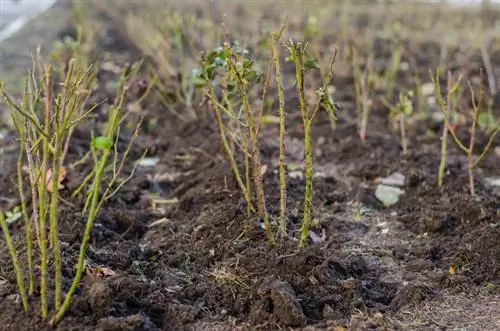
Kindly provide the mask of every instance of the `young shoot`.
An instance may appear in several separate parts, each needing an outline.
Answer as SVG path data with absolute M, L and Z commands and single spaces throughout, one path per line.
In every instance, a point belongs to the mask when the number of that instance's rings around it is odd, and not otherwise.
M 95 77 L 91 67 L 84 71 L 76 69 L 75 61 L 70 59 L 62 82 L 53 82 L 53 74 L 52 67 L 48 65 L 43 66 L 35 62 L 26 83 L 22 101 L 19 105 L 7 92 L 2 92 L 4 100 L 8 107 L 19 138 L 21 155 L 18 161 L 18 188 L 23 216 L 25 220 L 25 230 L 27 241 L 27 261 L 30 281 L 28 293 L 33 294 L 32 248 L 32 223 L 36 231 L 40 253 L 40 298 L 42 318 L 47 318 L 49 310 L 47 294 L 48 284 L 48 268 L 51 257 L 47 250 L 51 247 L 55 276 L 54 306 L 56 310 L 60 307 L 62 292 L 62 276 L 58 229 L 58 205 L 60 200 L 59 191 L 60 183 L 65 176 L 64 155 L 70 140 L 73 127 L 86 118 L 94 107 L 84 111 L 86 103 L 91 92 Z M 27 203 L 24 195 L 22 181 L 23 172 L 28 172 L 32 195 L 32 216 L 27 214 Z M 26 158 L 27 166 L 22 166 L 22 152 Z M 50 234 L 47 248 L 47 222 Z M 56 86 L 62 86 L 57 92 Z
M 217 77 L 218 71 L 228 71 L 228 66 L 225 60 L 225 54 L 223 48 L 220 47 L 213 50 L 210 54 L 202 56 L 202 68 L 194 73 L 194 81 L 197 87 L 201 87 L 205 88 L 206 97 L 214 117 L 222 147 L 227 160 L 230 165 L 239 188 L 243 195 L 246 201 L 248 210 L 254 212 L 255 208 L 252 201 L 251 194 L 251 188 L 247 179 L 247 184 L 245 184 L 239 170 L 233 150 L 231 147 L 227 136 L 231 134 L 225 125 L 223 117 L 224 114 L 231 118 L 238 120 L 226 92 L 224 95 L 224 100 L 220 101 L 215 91 L 214 82 Z M 246 139 L 242 135 L 242 143 L 245 155 L 245 159 L 248 160 L 246 147 L 247 143 Z M 234 89 L 234 85 L 230 84 L 225 84 L 227 88 Z
M 279 229 L 279 233 L 282 238 L 286 235 L 286 190 L 286 172 L 285 149 L 285 106 L 280 59 L 278 48 L 279 39 L 284 29 L 285 25 L 283 24 L 280 33 L 272 33 L 271 37 L 272 41 L 272 52 L 275 71 L 275 75 L 278 93 L 279 109 L 279 126 L 280 124 L 279 133 L 279 171 L 280 197 L 280 202 Z
M 474 150 L 474 145 L 476 140 L 476 136 L 478 121 L 481 111 L 484 107 L 483 101 L 484 97 L 484 87 L 481 79 L 479 91 L 479 96 L 476 98 L 473 87 L 470 82 L 468 83 L 471 95 L 472 105 L 471 113 L 472 121 L 471 121 L 469 142 L 468 146 L 457 136 L 455 127 L 454 129 L 449 118 L 449 114 L 445 111 L 444 102 L 441 93 L 439 82 L 439 70 L 434 77 L 431 73 L 433 80 L 437 99 L 444 116 L 444 120 L 450 134 L 458 147 L 467 156 L 467 164 L 470 194 L 472 197 L 476 196 L 474 178 L 474 169 L 477 165 L 484 157 L 490 148 L 500 128 L 498 125 L 490 134 L 488 142 L 478 157 L 475 157 Z
M 393 30 L 394 34 L 391 41 L 391 53 L 392 55 L 390 60 L 389 65 L 384 75 L 384 80 L 386 87 L 386 96 L 387 100 L 392 100 L 394 92 L 396 85 L 397 77 L 400 69 L 401 61 L 404 49 L 402 42 L 401 33 L 401 22 L 396 22 L 393 26 Z
M 258 81 L 260 75 L 253 68 L 253 61 L 244 57 L 245 53 L 234 47 L 231 48 L 227 40 L 224 44 L 224 52 L 226 63 L 227 63 L 230 75 L 233 78 L 241 99 L 242 107 L 244 111 L 246 126 L 248 130 L 249 142 L 248 151 L 252 169 L 252 176 L 256 192 L 257 204 L 257 212 L 264 222 L 265 231 L 268 237 L 269 244 L 274 248 L 275 240 L 266 206 L 266 202 L 262 178 L 262 167 L 260 159 L 260 152 L 258 134 L 260 124 L 257 117 L 253 113 L 248 95 L 249 88 L 253 82 Z
M 123 163 L 128 156 L 128 153 L 138 133 L 139 123 L 134 134 L 131 139 L 123 156 L 121 161 L 119 161 L 115 145 L 125 113 L 123 111 L 125 97 L 130 81 L 134 79 L 138 72 L 140 67 L 140 63 L 135 63 L 130 70 L 125 70 L 121 77 L 117 93 L 117 97 L 113 105 L 111 105 L 107 112 L 108 116 L 107 124 L 103 134 L 97 137 L 93 134 L 90 144 L 90 148 L 93 160 L 93 168 L 91 172 L 93 175 L 92 181 L 86 195 L 87 198 L 83 212 L 86 218 L 85 227 L 75 272 L 70 288 L 66 294 L 63 303 L 57 310 L 50 320 L 50 325 L 55 325 L 60 321 L 71 305 L 73 297 L 80 284 L 80 281 L 85 268 L 85 258 L 90 239 L 92 229 L 97 216 L 103 205 L 123 184 L 123 182 L 118 185 L 118 188 L 111 192 L 111 189 L 117 181 L 123 167 Z M 104 192 L 101 192 L 103 187 L 103 181 L 106 173 L 106 169 L 111 166 L 113 169 L 113 175 L 108 181 Z M 136 163 L 131 174 L 126 180 L 132 176 L 138 163 Z
M 109 193 L 111 187 L 116 182 L 131 145 L 137 135 L 137 129 L 120 163 L 117 152 L 113 147 L 124 116 L 123 112 L 124 100 L 129 84 L 127 76 L 123 75 L 115 103 L 107 112 L 109 117 L 104 135 L 93 139 L 90 148 L 94 158 L 92 184 L 87 194 L 89 203 L 86 217 L 84 238 L 81 245 L 79 258 L 71 287 L 63 299 L 63 287 L 69 280 L 63 278 L 58 226 L 61 183 L 66 174 L 65 161 L 65 154 L 71 138 L 72 129 L 85 121 L 98 104 L 89 107 L 88 102 L 96 78 L 92 66 L 82 71 L 74 58 L 70 59 L 62 81 L 58 81 L 58 75 L 54 75 L 51 66 L 35 63 L 26 80 L 24 95 L 19 103 L 0 87 L 1 100 L 7 105 L 20 141 L 20 153 L 17 170 L 22 217 L 25 221 L 25 230 L 29 286 L 27 293 L 22 281 L 23 277 L 19 262 L 14 250 L 9 247 L 20 293 L 24 308 L 29 309 L 29 298 L 34 294 L 33 285 L 36 274 L 40 285 L 40 316 L 54 325 L 58 323 L 69 308 L 76 290 L 79 286 L 84 267 L 84 261 L 93 224 L 102 205 L 113 193 Z M 39 250 L 40 264 L 39 272 L 34 272 L 33 254 L 34 240 L 31 232 L 34 227 Z M 26 173 L 29 180 L 31 195 L 31 215 L 28 214 L 28 203 L 25 198 L 22 177 Z M 48 299 L 49 277 L 49 265 L 54 267 L 54 299 Z M 102 179 L 106 169 L 113 168 L 113 176 L 108 182 L 107 189 L 101 194 Z M 0 220 L 8 246 L 12 241 L 2 214 Z M 130 76 L 135 75 L 138 69 L 137 65 L 132 68 Z M 114 157 L 110 157 L 112 151 L 116 152 Z
M 438 87 L 434 87 L 436 99 L 442 113 L 447 118 L 452 118 L 454 114 L 454 108 L 457 103 L 457 99 L 462 79 L 461 75 L 453 85 L 452 79 L 451 72 L 448 72 L 447 85 L 447 91 L 446 104 L 444 101 Z M 446 168 L 447 151 L 448 133 L 448 125 L 444 125 L 441 137 L 441 148 L 440 163 L 438 171 L 438 187 L 442 187 Z M 439 86 L 439 81 L 434 81 L 434 84 Z
M 406 124 L 407 118 L 413 114 L 413 110 L 412 99 L 414 95 L 412 90 L 411 91 L 403 92 L 400 93 L 398 102 L 396 106 L 390 104 L 385 97 L 382 97 L 381 100 L 385 106 L 389 109 L 391 117 L 398 123 L 399 127 L 401 140 L 402 150 L 402 154 L 406 157 L 408 154 L 408 141 L 406 128 Z
M 312 157 L 311 134 L 311 128 L 313 121 L 319 110 L 322 106 L 331 116 L 335 116 L 335 105 L 328 94 L 327 89 L 333 77 L 333 66 L 337 52 L 336 51 L 330 62 L 328 72 L 324 80 L 324 85 L 317 91 L 318 97 L 318 101 L 311 111 L 306 103 L 304 78 L 306 71 L 312 69 L 317 69 L 319 65 L 307 52 L 307 44 L 290 40 L 285 46 L 290 54 L 289 60 L 293 61 L 295 65 L 296 81 L 296 87 L 299 98 L 299 108 L 302 120 L 304 131 L 305 162 L 306 166 L 305 173 L 305 193 L 304 202 L 303 219 L 300 231 L 299 245 L 299 249 L 304 248 L 309 237 L 309 230 L 312 208 L 313 162 Z
M 363 144 L 365 142 L 367 129 L 370 110 L 372 102 L 370 96 L 373 86 L 372 82 L 374 81 L 373 68 L 373 55 L 371 54 L 368 56 L 364 70 L 361 70 L 356 50 L 355 50 L 353 45 L 350 45 L 349 58 L 353 72 L 355 92 L 356 104 L 358 116 L 357 122 L 358 124 L 358 129 L 360 140 Z

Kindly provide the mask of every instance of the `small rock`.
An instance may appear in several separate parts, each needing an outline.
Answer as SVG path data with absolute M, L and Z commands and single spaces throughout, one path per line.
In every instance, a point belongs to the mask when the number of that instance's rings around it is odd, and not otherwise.
M 313 231 L 309 231 L 309 236 L 313 243 L 316 244 L 323 242 L 323 238 L 317 234 Z
M 436 112 L 432 112 L 430 117 L 433 122 L 437 124 L 443 123 L 445 121 L 445 117 L 443 113 L 440 111 L 434 111 Z
M 290 171 L 289 173 L 288 171 L 288 176 L 293 179 L 298 179 L 302 180 L 304 176 L 302 171 Z
M 486 185 L 487 184 L 491 186 L 500 187 L 500 178 L 496 177 L 488 177 L 490 178 L 485 178 Z
M 494 153 L 496 156 L 500 156 L 500 146 L 498 146 L 494 148 Z
M 18 294 L 12 294 L 7 296 L 7 299 L 12 301 L 17 304 L 21 303 L 21 296 Z
M 154 167 L 159 162 L 159 158 L 157 157 L 148 157 L 150 158 L 145 158 L 141 159 L 138 163 L 139 166 L 144 167 Z
M 432 82 L 428 82 L 421 85 L 420 90 L 423 96 L 430 96 L 434 95 L 434 85 Z
M 381 184 L 379 184 L 376 189 L 375 191 L 375 195 L 377 199 L 381 202 L 382 202 L 385 207 L 389 207 L 395 204 L 399 201 L 399 197 L 403 194 L 405 193 L 405 191 L 401 189 L 394 187 Z

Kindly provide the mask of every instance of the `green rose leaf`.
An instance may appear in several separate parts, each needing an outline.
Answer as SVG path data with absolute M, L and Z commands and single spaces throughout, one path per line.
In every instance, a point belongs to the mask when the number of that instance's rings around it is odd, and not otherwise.
M 110 150 L 113 145 L 113 144 L 112 140 L 107 137 L 103 136 L 101 136 L 94 138 L 94 140 L 92 141 L 92 145 L 95 149 L 100 150 Z

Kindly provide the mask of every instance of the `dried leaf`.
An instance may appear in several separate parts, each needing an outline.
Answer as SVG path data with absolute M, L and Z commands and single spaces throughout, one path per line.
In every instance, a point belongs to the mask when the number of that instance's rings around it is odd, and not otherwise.
M 86 269 L 85 267 L 86 274 L 94 280 L 97 280 L 104 277 L 108 277 L 116 275 L 116 272 L 109 268 L 105 267 L 87 267 Z
M 102 268 L 98 268 L 98 272 L 99 271 L 101 275 L 106 276 L 113 276 L 117 273 L 115 272 L 109 268 L 104 267 Z
M 260 172 L 261 176 L 264 176 L 266 173 L 268 169 L 268 166 L 265 164 L 264 163 L 261 167 Z
M 449 272 L 451 275 L 455 275 L 457 272 L 457 266 L 455 264 L 451 264 L 453 265 L 450 265 Z
M 46 180 L 46 186 L 48 191 L 51 192 L 52 192 L 53 188 L 52 186 L 53 182 L 53 176 L 52 169 L 50 169 L 47 171 Z M 58 183 L 59 186 L 58 189 L 64 188 L 63 187 L 61 184 L 62 182 L 65 178 L 67 173 L 65 168 L 63 167 L 62 166 L 59 170 Z

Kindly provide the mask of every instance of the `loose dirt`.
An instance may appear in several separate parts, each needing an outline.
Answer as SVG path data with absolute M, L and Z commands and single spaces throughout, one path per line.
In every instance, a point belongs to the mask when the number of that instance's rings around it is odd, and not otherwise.
M 149 148 L 148 157 L 159 157 L 159 163 L 153 168 L 139 168 L 131 181 L 103 208 L 92 234 L 86 263 L 97 273 L 93 277 L 86 276 L 70 310 L 57 330 L 344 330 L 500 330 L 500 227 L 498 221 L 499 191 L 484 184 L 485 177 L 498 175 L 499 155 L 492 151 L 477 168 L 477 198 L 470 199 L 465 156 L 456 148 L 451 148 L 444 185 L 440 190 L 436 185 L 440 151 L 439 138 L 429 135 L 430 123 L 419 123 L 410 132 L 409 156 L 403 158 L 397 134 L 389 132 L 386 109 L 376 105 L 371 115 L 367 140 L 360 144 L 355 123 L 343 119 L 354 107 L 352 79 L 338 77 L 336 89 L 345 92 L 339 98 L 341 113 L 335 131 L 325 115 L 318 116 L 313 131 L 315 177 L 314 182 L 314 239 L 304 251 L 297 251 L 297 233 L 300 226 L 304 181 L 296 171 L 288 174 L 288 238 L 270 251 L 258 218 L 248 218 L 244 203 L 221 153 L 215 125 L 206 119 L 183 125 L 155 105 L 149 105 L 146 126 L 134 147 L 126 170 L 130 170 L 145 148 Z M 0 245 L 0 330 L 43 330 L 48 328 L 35 314 L 24 314 L 16 292 L 15 279 L 5 245 Z M 71 277 L 85 221 L 80 215 L 82 201 L 72 201 L 75 206 L 63 205 L 60 220 L 64 276 Z M 270 215 L 276 215 L 279 198 L 277 166 L 279 147 L 276 142 L 277 128 L 270 126 L 262 134 L 261 153 L 267 170 L 264 176 Z M 1 141 L 3 170 L 0 176 L 1 205 L 5 208 L 16 205 L 16 189 L 11 180 L 15 173 L 15 153 L 11 151 L 12 135 Z M 377 180 L 396 171 L 406 175 L 405 193 L 394 207 L 384 208 L 373 195 Z M 300 165 L 302 160 L 301 120 L 292 114 L 288 119 L 287 147 L 289 162 Z M 88 149 L 88 132 L 77 132 L 70 150 L 70 161 L 78 160 Z M 62 194 L 65 199 L 84 177 L 84 168 L 69 173 Z M 150 194 L 177 198 L 179 202 L 152 207 Z M 21 245 L 22 225 L 15 223 L 10 231 Z M 487 135 L 481 135 L 477 140 L 478 150 L 487 143 Z M 293 87 L 287 91 L 289 105 L 296 102 Z M 468 132 L 464 127 L 459 134 L 465 138 Z M 126 45 L 115 34 L 116 44 Z M 435 126 L 434 135 L 440 135 L 440 126 Z M 103 68 L 100 77 L 110 77 Z M 134 53 L 120 52 L 122 58 Z M 131 137 L 125 129 L 123 139 Z

